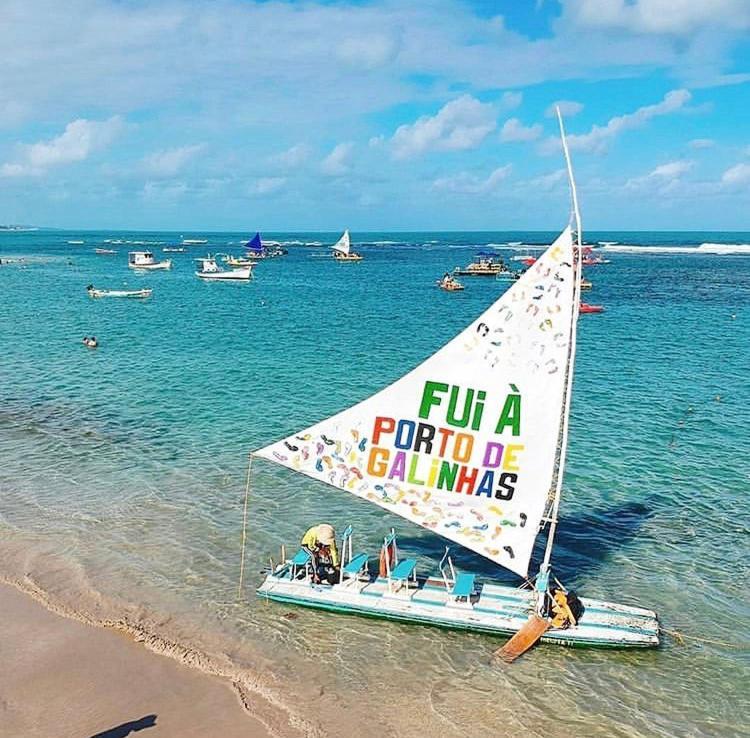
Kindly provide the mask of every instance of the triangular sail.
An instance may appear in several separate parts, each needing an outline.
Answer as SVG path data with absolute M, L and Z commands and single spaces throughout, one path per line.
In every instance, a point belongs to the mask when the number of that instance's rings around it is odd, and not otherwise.
M 346 229 L 344 233 L 341 237 L 331 248 L 335 251 L 343 254 L 348 256 L 350 252 L 350 238 L 349 231 Z
M 534 265 L 500 298 L 461 333 L 402 378 L 371 397 L 323 421 L 254 453 L 369 501 L 476 552 L 524 577 L 552 484 L 556 463 L 574 311 L 573 238 L 568 226 Z
M 263 251 L 262 241 L 259 233 L 256 233 L 254 237 L 248 242 L 243 247 L 250 252 L 258 253 Z

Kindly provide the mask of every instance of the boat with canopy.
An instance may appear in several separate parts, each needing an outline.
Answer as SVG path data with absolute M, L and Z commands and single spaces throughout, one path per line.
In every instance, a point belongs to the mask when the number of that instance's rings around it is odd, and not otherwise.
M 351 250 L 351 242 L 348 228 L 341 237 L 335 244 L 331 246 L 334 258 L 338 261 L 345 262 L 358 262 L 363 260 L 363 256 Z
M 510 636 L 517 656 L 537 640 L 560 644 L 611 647 L 651 647 L 659 645 L 659 623 L 653 610 L 573 596 L 553 574 L 552 559 L 565 467 L 580 298 L 581 220 L 561 116 L 559 121 L 573 198 L 571 223 L 508 290 L 453 339 L 397 381 L 348 409 L 253 452 L 250 457 L 265 459 L 393 513 L 518 575 L 523 583 L 519 588 L 483 581 L 473 572 L 457 572 L 447 547 L 434 575 L 419 573 L 416 558 L 401 556 L 394 530 L 384 536 L 381 550 L 373 557 L 353 546 L 353 530 L 348 526 L 341 541 L 341 563 L 335 582 L 320 583 L 310 552 L 304 548 L 270 569 L 256 592 L 268 600 L 340 612 Z M 534 544 L 542 531 L 547 535 L 543 559 L 532 577 L 530 570 Z M 239 589 L 244 567 L 244 542 Z
M 172 265 L 172 261 L 168 259 L 160 261 L 156 261 L 152 252 L 148 251 L 134 251 L 129 253 L 128 267 L 137 270 L 162 270 L 171 269 Z
M 234 269 L 224 270 L 217 265 L 215 257 L 210 255 L 196 259 L 200 266 L 199 270 L 194 273 L 198 278 L 209 281 L 249 281 L 252 276 L 252 266 Z
M 509 279 L 513 273 L 507 267 L 502 259 L 492 252 L 479 252 L 473 261 L 465 267 L 454 267 L 454 274 L 461 276 L 490 276 L 497 277 L 500 275 L 506 275 Z

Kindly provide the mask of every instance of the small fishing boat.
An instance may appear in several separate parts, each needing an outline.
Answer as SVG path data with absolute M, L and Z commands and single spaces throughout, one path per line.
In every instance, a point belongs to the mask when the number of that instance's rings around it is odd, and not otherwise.
M 579 312 L 582 314 L 586 314 L 601 313 L 605 311 L 604 306 L 600 305 L 595 305 L 582 302 L 580 304 Z
M 256 258 L 248 258 L 236 257 L 229 255 L 224 255 L 221 260 L 232 268 L 238 268 L 253 267 L 258 263 Z
M 182 242 L 183 245 L 203 245 L 208 243 L 208 239 L 183 239 Z
M 349 231 L 347 229 L 338 241 L 333 245 L 331 247 L 334 259 L 339 262 L 358 262 L 363 260 L 363 256 L 351 250 L 351 243 Z
M 445 274 L 442 279 L 438 280 L 437 285 L 442 289 L 449 292 L 461 291 L 465 289 L 464 285 L 462 284 L 451 275 L 449 274 Z
M 183 247 L 177 247 L 175 246 L 171 247 L 167 246 L 162 248 L 163 253 L 164 252 L 171 253 L 185 253 L 186 249 Z
M 475 260 L 463 268 L 457 266 L 454 270 L 454 274 L 461 276 L 492 276 L 496 277 L 502 273 L 512 274 L 503 261 L 494 254 L 487 252 L 481 252 L 476 255 Z
M 113 249 L 101 248 L 95 248 L 95 253 L 98 255 L 113 255 L 119 252 Z
M 580 289 L 583 291 L 586 290 L 591 290 L 593 286 L 592 282 L 589 280 L 585 279 L 581 279 Z
M 93 298 L 103 298 L 105 297 L 143 299 L 147 298 L 152 295 L 153 290 L 149 288 L 145 288 L 137 290 L 109 290 L 97 289 L 92 285 L 88 285 L 86 289 L 89 296 Z
M 171 269 L 172 265 L 172 261 L 168 259 L 161 261 L 156 261 L 152 252 L 148 251 L 134 251 L 129 253 L 129 259 L 128 266 L 133 269 L 140 270 L 160 270 Z
M 355 614 L 492 634 L 514 634 L 498 654 L 509 661 L 540 640 L 555 644 L 612 647 L 653 647 L 659 644 L 660 626 L 654 610 L 578 597 L 557 579 L 551 564 L 565 469 L 580 300 L 581 223 L 576 192 L 561 116 L 559 119 L 574 208 L 570 223 L 524 275 L 459 334 L 397 381 L 345 410 L 254 451 L 250 456 L 267 460 L 316 481 L 310 497 L 323 496 L 326 484 L 340 494 L 350 494 L 480 555 L 523 579 L 521 587 L 501 586 L 455 568 L 447 547 L 434 575 L 419 573 L 417 558 L 401 555 L 393 528 L 373 557 L 354 547 L 351 525 L 342 534 L 340 568 L 319 574 L 319 563 L 305 547 L 271 567 L 256 592 L 264 599 L 340 613 Z M 538 534 L 547 532 L 543 558 L 534 577 L 529 574 Z M 240 564 L 240 592 L 245 557 Z
M 217 281 L 247 281 L 251 279 L 252 273 L 252 267 L 246 267 L 237 269 L 225 270 L 220 269 L 216 263 L 215 257 L 209 256 L 201 258 L 195 260 L 201 265 L 199 270 L 195 272 L 196 276 L 204 280 Z

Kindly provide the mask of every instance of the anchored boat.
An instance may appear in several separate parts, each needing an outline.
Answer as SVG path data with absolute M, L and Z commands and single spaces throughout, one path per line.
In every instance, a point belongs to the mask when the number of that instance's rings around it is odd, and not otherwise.
M 233 269 L 238 268 L 251 267 L 251 268 L 257 264 L 257 260 L 254 258 L 248 258 L 236 257 L 229 255 L 224 255 L 221 260 Z
M 358 262 L 363 260 L 363 256 L 351 250 L 351 243 L 348 228 L 338 241 L 331 247 L 333 251 L 333 256 L 336 261 L 343 262 Z
M 511 274 L 510 270 L 506 267 L 502 259 L 498 258 L 494 253 L 484 252 L 480 252 L 470 264 L 463 268 L 459 267 L 455 267 L 454 274 L 461 276 L 497 276 L 504 272 Z
M 247 281 L 251 279 L 252 271 L 252 267 L 246 267 L 237 269 L 225 270 L 220 269 L 216 263 L 215 257 L 209 256 L 201 258 L 195 260 L 200 263 L 200 269 L 194 273 L 196 276 L 204 280 L 215 281 Z
M 161 261 L 156 261 L 152 252 L 148 251 L 134 251 L 129 253 L 129 259 L 128 266 L 133 269 L 140 270 L 160 270 L 171 269 L 173 262 L 169 259 Z
M 89 285 L 86 289 L 89 296 L 93 298 L 101 298 L 105 297 L 124 298 L 145 299 L 152 295 L 153 290 L 149 288 L 145 288 L 137 290 L 108 290 L 96 289 L 93 285 Z
M 371 397 L 323 421 L 255 451 L 251 456 L 264 458 L 385 509 L 485 557 L 525 580 L 520 589 L 480 580 L 473 572 L 457 572 L 447 549 L 433 577 L 418 571 L 416 558 L 401 557 L 393 530 L 384 539 L 378 557 L 354 548 L 352 528 L 344 531 L 340 571 L 334 583 L 321 583 L 309 550 L 303 549 L 271 569 L 256 592 L 266 599 L 327 610 L 499 634 L 517 634 L 507 645 L 518 654 L 539 638 L 557 644 L 620 647 L 651 647 L 659 644 L 659 623 L 653 610 L 573 596 L 553 575 L 552 555 L 565 467 L 580 298 L 581 227 L 574 181 L 560 118 L 563 146 L 570 176 L 576 231 L 569 225 L 525 274 L 463 331 L 409 373 Z M 544 556 L 535 576 L 528 578 L 534 542 L 543 530 L 547 535 Z

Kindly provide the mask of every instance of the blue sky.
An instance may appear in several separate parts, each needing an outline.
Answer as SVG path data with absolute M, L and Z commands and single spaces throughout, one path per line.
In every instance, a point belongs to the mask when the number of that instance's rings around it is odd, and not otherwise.
M 76 228 L 275 230 L 552 229 L 568 221 L 568 198 L 552 105 L 562 100 L 586 225 L 591 229 L 750 229 L 750 0 L 379 0 L 352 2 L 200 0 L 4 0 L 0 8 L 0 222 Z

